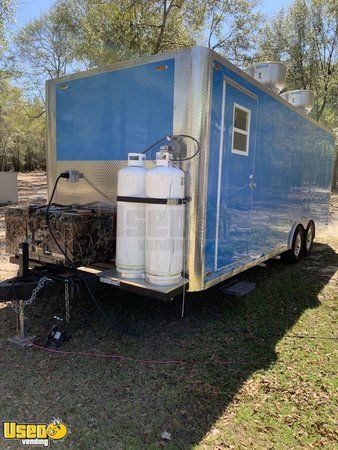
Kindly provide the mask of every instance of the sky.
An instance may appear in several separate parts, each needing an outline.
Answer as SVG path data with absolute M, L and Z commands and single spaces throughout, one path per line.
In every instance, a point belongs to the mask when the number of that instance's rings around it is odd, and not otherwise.
M 39 16 L 43 12 L 47 10 L 53 4 L 55 0 L 18 0 L 18 4 L 16 16 L 16 28 L 20 28 L 33 19 Z M 291 1 L 292 0 L 260 0 L 261 6 L 260 8 L 262 12 L 270 16 L 274 14 L 283 7 L 287 8 Z
M 16 23 L 16 28 L 20 28 L 33 19 L 38 17 L 41 13 L 47 10 L 53 4 L 55 0 L 17 0 Z
M 287 9 L 291 2 L 291 0 L 261 0 L 261 5 L 260 10 L 261 8 L 262 12 L 270 16 L 275 14 L 277 12 L 282 8 L 283 8 Z

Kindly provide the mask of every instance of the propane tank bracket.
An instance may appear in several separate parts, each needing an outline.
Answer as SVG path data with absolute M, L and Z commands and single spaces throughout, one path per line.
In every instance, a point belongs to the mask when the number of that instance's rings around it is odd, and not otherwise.
M 185 204 L 190 200 L 189 198 L 177 199 L 173 199 L 153 198 L 141 197 L 121 196 L 117 196 L 117 201 L 126 202 L 138 203 L 153 204 L 175 205 L 180 205 Z

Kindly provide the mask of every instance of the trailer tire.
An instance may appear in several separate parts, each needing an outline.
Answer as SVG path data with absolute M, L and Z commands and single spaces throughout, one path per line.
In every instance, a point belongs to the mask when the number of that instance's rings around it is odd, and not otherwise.
M 304 251 L 304 255 L 306 255 L 310 253 L 312 249 L 314 237 L 315 237 L 315 225 L 313 221 L 310 221 L 308 225 L 305 233 L 304 248 L 303 253 Z
M 303 254 L 304 254 L 305 240 L 305 233 L 304 229 L 302 225 L 298 225 L 295 230 L 294 233 L 292 241 L 291 249 L 283 253 L 281 256 L 282 261 L 286 263 L 297 263 L 300 259 Z

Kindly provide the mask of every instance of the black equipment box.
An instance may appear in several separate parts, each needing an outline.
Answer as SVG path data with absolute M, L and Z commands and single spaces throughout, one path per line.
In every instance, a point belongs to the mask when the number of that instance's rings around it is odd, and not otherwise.
M 57 206 L 51 205 L 49 212 L 49 224 L 60 246 L 66 253 L 71 262 L 77 266 L 89 265 L 98 262 L 113 260 L 115 256 L 116 226 L 116 211 L 110 210 L 92 209 L 88 207 Z M 23 240 L 27 239 L 29 243 L 29 257 L 34 260 L 57 265 L 71 266 L 70 262 L 64 256 L 55 242 L 48 229 L 46 222 L 46 206 L 31 206 L 23 207 L 9 208 L 6 213 L 6 249 L 9 254 L 19 255 L 19 245 Z

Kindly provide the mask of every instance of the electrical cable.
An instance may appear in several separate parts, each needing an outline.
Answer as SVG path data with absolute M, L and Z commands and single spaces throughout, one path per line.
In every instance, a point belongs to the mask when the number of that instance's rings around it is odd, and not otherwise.
M 224 329 L 222 330 L 226 333 L 238 333 L 249 334 L 266 339 L 272 337 L 286 338 L 297 339 L 303 339 L 334 340 L 338 340 L 338 336 L 328 336 L 314 335 L 292 334 L 286 335 L 275 333 L 270 333 L 264 334 L 246 329 Z
M 188 227 L 187 220 L 188 215 L 187 214 L 187 207 L 185 207 L 184 210 L 184 225 L 183 246 L 183 276 L 185 279 L 186 275 L 186 271 L 187 253 L 187 231 Z M 181 314 L 181 318 L 183 318 L 185 313 L 185 309 L 186 291 L 186 283 L 184 279 L 182 296 Z
M 171 360 L 151 359 L 145 359 L 133 358 L 125 355 L 111 354 L 103 354 L 86 351 L 69 351 L 54 349 L 50 349 L 40 345 L 38 345 L 28 339 L 25 341 L 32 347 L 41 350 L 47 351 L 51 353 L 69 356 L 81 356 L 105 359 L 110 359 L 118 361 L 125 361 L 138 363 L 146 365 L 214 365 L 212 366 L 221 365 L 252 365 L 270 362 L 269 360 L 227 360 L 210 361 L 204 360 L 185 360 L 175 359 Z M 337 337 L 312 336 L 310 335 L 291 335 L 282 337 L 299 338 L 303 338 L 332 339 L 338 339 Z M 248 333 L 257 334 L 248 330 L 233 329 L 231 330 L 223 330 L 226 332 L 250 332 Z
M 124 355 L 112 354 L 103 354 L 86 351 L 68 351 L 55 349 L 51 349 L 40 345 L 38 345 L 28 339 L 24 341 L 30 346 L 37 349 L 47 351 L 51 353 L 61 354 L 69 356 L 85 356 L 97 358 L 107 359 L 111 359 L 119 361 L 127 361 L 148 365 L 175 365 L 179 364 L 184 365 L 199 365 L 203 364 L 208 365 L 253 365 L 260 364 L 266 361 L 238 360 L 221 360 L 217 361 L 197 360 L 177 360 L 145 359 L 141 359 L 129 357 Z
M 49 210 L 53 200 L 58 183 L 61 178 L 69 178 L 69 172 L 62 172 L 57 178 L 55 182 L 51 196 L 47 205 L 45 216 L 46 224 L 51 235 L 54 241 L 58 248 L 74 270 L 78 273 L 85 286 L 90 297 L 93 302 L 101 314 L 105 319 L 110 326 L 112 326 L 111 320 L 105 313 L 102 309 L 95 297 L 87 281 L 85 276 L 81 273 L 73 262 L 68 256 L 66 252 L 62 247 L 58 241 L 50 225 L 49 218 Z

